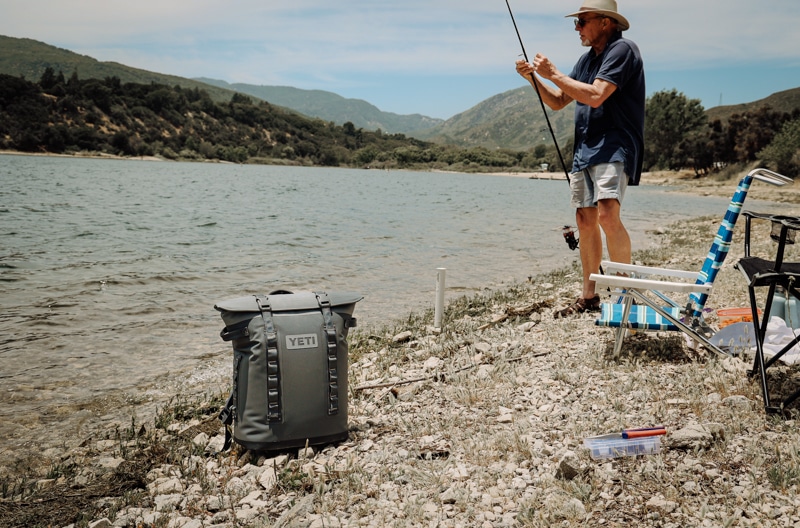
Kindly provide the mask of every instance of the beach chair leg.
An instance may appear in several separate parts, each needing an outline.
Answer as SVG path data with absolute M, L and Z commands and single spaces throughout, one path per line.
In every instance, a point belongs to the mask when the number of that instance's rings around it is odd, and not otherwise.
M 630 333 L 629 328 L 630 325 L 629 320 L 631 309 L 633 302 L 633 298 L 627 295 L 623 300 L 623 306 L 624 306 L 620 325 L 616 332 L 615 348 L 614 349 L 613 356 L 615 359 L 619 358 L 624 338 Z
M 621 326 L 615 330 L 615 344 L 612 358 L 616 359 L 619 358 L 622 346 L 624 339 L 627 334 L 627 329 Z

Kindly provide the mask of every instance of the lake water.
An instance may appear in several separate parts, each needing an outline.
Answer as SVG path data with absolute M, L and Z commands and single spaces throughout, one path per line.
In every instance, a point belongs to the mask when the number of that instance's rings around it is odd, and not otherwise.
M 479 175 L 42 157 L 0 155 L 0 458 L 56 429 L 67 435 L 85 435 L 87 426 L 145 404 L 160 403 L 177 392 L 186 391 L 230 375 L 232 349 L 218 337 L 222 322 L 214 308 L 215 301 L 278 289 L 354 291 L 366 296 L 355 308 L 360 327 L 378 326 L 433 304 L 437 267 L 447 267 L 447 297 L 473 292 L 565 265 L 579 257 L 564 244 L 560 226 L 574 223 L 566 182 Z M 665 192 L 665 188 L 644 186 L 629 189 L 623 213 L 637 250 L 650 243 L 646 230 L 681 218 L 723 212 L 728 200 Z

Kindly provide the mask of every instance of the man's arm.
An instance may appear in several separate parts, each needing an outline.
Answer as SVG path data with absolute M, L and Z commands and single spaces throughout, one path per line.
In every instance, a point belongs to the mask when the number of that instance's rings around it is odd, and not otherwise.
M 573 99 L 562 90 L 538 81 L 534 73 L 534 68 L 532 64 L 522 60 L 516 61 L 516 69 L 519 74 L 524 77 L 536 90 L 538 86 L 538 91 L 542 98 L 542 101 L 553 110 L 560 110 L 569 104 Z
M 580 82 L 560 72 L 550 60 L 541 54 L 536 54 L 532 65 L 534 71 L 544 78 L 554 83 L 562 93 L 560 100 L 568 98 L 566 106 L 572 99 L 594 108 L 598 108 L 612 95 L 617 88 L 615 84 L 599 78 L 594 80 L 592 84 Z M 541 88 L 544 83 L 538 83 Z

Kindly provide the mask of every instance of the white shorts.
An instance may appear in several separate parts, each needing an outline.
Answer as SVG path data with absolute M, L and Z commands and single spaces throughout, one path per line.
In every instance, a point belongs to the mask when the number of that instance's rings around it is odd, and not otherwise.
M 614 199 L 621 203 L 627 187 L 628 178 L 624 171 L 624 166 L 622 162 L 613 162 L 594 165 L 580 172 L 571 174 L 570 178 L 571 198 L 571 205 L 576 208 L 596 207 L 599 200 Z

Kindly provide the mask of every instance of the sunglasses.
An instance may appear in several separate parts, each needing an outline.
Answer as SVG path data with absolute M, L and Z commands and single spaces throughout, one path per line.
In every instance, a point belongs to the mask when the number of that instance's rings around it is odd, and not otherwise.
M 605 18 L 607 17 L 601 16 L 596 16 L 598 17 L 586 18 L 578 18 L 574 19 L 575 28 L 576 27 L 578 27 L 583 28 L 589 21 L 596 19 Z

